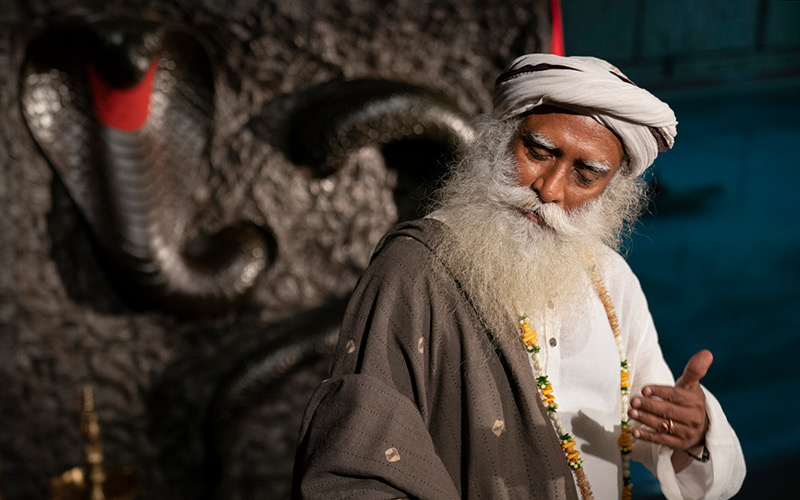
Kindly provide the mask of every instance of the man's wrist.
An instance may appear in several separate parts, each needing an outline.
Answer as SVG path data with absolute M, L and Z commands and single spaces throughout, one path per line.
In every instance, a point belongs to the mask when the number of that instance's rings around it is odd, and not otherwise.
M 688 449 L 683 450 L 687 455 L 700 462 L 703 463 L 707 462 L 709 460 L 710 456 L 709 452 L 705 444 L 705 439 L 700 444 Z

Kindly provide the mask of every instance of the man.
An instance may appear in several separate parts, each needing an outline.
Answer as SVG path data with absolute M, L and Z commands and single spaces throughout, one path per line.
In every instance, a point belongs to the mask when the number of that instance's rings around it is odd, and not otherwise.
M 577 498 L 629 498 L 628 459 L 639 460 L 657 475 L 666 498 L 728 498 L 737 492 L 746 471 L 739 443 L 716 400 L 699 383 L 712 362 L 708 350 L 695 354 L 676 383 L 664 362 L 647 305 L 634 274 L 614 250 L 642 207 L 644 188 L 640 176 L 660 152 L 673 145 L 677 122 L 670 108 L 602 60 L 537 54 L 517 58 L 497 80 L 494 97 L 495 117 L 479 124 L 479 138 L 467 148 L 438 196 L 439 208 L 424 219 L 396 227 L 383 238 L 357 287 L 343 323 L 332 374 L 315 393 L 304 418 L 295 469 L 294 495 L 305 498 Z

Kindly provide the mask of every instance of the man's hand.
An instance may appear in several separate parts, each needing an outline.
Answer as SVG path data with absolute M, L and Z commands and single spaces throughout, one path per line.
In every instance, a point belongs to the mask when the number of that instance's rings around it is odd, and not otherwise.
M 713 360 L 713 354 L 706 349 L 694 354 L 687 364 L 683 373 L 678 379 L 674 387 L 666 386 L 645 386 L 642 390 L 642 395 L 631 398 L 631 409 L 627 412 L 631 418 L 648 426 L 654 430 L 638 428 L 631 431 L 634 438 L 665 445 L 679 451 L 681 455 L 673 454 L 673 464 L 678 472 L 692 461 L 682 450 L 698 447 L 704 442 L 708 424 L 705 407 L 705 397 L 699 382 L 706 374 Z

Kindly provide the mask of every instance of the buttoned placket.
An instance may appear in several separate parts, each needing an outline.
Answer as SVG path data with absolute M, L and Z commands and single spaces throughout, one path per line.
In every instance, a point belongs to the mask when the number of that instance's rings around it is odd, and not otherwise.
M 540 309 L 539 314 L 532 317 L 533 323 L 532 325 L 537 332 L 537 335 L 541 349 L 539 355 L 542 365 L 542 372 L 538 375 L 547 375 L 557 394 L 558 387 L 558 383 L 561 378 L 561 345 L 560 333 L 562 326 L 562 320 L 561 315 L 556 312 L 550 302 L 547 307 Z M 532 369 L 534 368 L 533 363 L 534 363 L 532 355 L 530 359 Z

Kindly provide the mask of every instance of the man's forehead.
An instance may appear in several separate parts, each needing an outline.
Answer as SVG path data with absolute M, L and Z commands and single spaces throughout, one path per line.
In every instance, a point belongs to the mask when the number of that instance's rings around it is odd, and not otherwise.
M 522 115 L 522 121 L 520 125 L 520 131 L 531 132 L 535 132 L 540 139 L 546 140 L 552 144 L 552 140 L 545 134 L 541 133 L 533 127 L 528 126 L 529 122 L 526 118 L 532 115 L 548 115 L 555 114 L 585 117 L 596 123 L 613 134 L 622 150 L 623 160 L 627 158 L 628 154 L 626 146 L 622 138 L 617 132 L 598 119 L 597 115 L 593 113 L 589 110 L 555 104 L 543 104 L 532 109 Z

